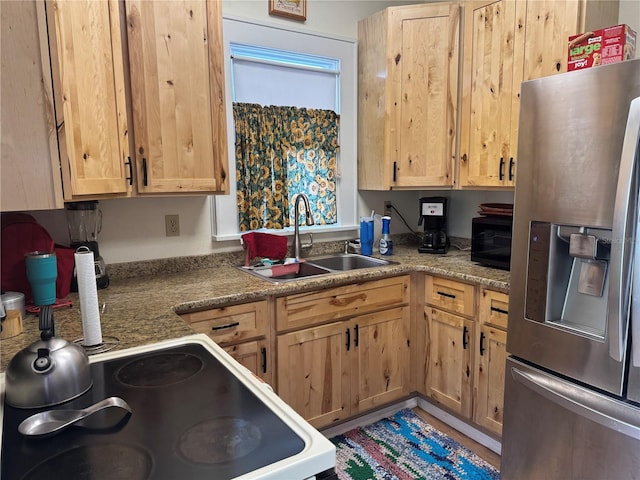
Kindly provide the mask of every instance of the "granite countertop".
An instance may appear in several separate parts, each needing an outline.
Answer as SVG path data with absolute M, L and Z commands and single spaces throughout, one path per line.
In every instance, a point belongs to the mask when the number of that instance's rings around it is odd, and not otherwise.
M 470 261 L 470 253 L 453 249 L 446 255 L 419 254 L 414 246 L 394 245 L 394 256 L 386 258 L 399 263 L 396 265 L 352 271 L 280 284 L 272 283 L 241 271 L 235 267 L 242 255 L 214 255 L 140 263 L 139 276 L 112 275 L 110 287 L 98 291 L 103 339 L 114 337 L 119 340 L 118 349 L 152 343 L 195 333 L 177 314 L 261 299 L 268 296 L 289 294 L 301 291 L 331 287 L 366 280 L 422 271 L 478 284 L 505 291 L 509 289 L 509 272 L 481 266 Z M 10 359 L 21 349 L 39 339 L 37 316 L 28 314 L 23 321 L 23 334 L 0 341 L 0 372 L 4 371 Z M 77 292 L 68 296 L 74 306 L 55 310 L 55 335 L 70 341 L 83 337 Z M 119 274 L 117 266 L 113 266 L 113 273 Z M 314 251 L 310 256 L 323 253 Z

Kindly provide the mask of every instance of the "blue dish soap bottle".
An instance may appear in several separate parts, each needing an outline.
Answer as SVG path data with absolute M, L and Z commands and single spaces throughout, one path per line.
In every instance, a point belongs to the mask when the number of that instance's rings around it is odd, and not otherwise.
M 390 235 L 390 226 L 391 216 L 382 216 L 382 237 L 379 243 L 379 253 L 382 255 L 389 256 L 393 254 L 393 242 Z

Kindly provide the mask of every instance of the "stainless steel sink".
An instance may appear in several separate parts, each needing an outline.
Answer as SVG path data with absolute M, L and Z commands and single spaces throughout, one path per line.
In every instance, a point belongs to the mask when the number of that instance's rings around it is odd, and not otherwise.
M 279 283 L 295 281 L 301 279 L 366 268 L 379 267 L 396 264 L 396 262 L 375 258 L 357 254 L 348 254 L 341 253 L 312 258 L 308 258 L 298 263 L 292 264 L 267 266 L 247 267 L 237 267 L 248 273 L 257 276 L 273 283 Z
M 383 266 L 391 264 L 392 262 L 385 260 L 357 254 L 334 254 L 332 255 L 307 259 L 307 262 L 335 271 L 346 271 L 358 269 Z
M 251 274 L 272 282 L 277 283 L 293 281 L 299 279 L 331 273 L 328 269 L 305 262 L 301 262 L 294 264 L 280 265 L 276 265 L 269 267 L 259 267 L 251 268 L 239 267 L 244 271 Z

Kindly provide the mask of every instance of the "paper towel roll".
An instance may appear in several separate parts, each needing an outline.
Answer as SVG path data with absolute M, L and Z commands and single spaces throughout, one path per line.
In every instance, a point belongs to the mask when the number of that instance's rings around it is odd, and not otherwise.
M 75 259 L 76 271 L 84 339 L 84 346 L 91 346 L 102 343 L 102 335 L 98 302 L 96 278 L 93 252 L 87 249 L 79 250 L 74 255 Z

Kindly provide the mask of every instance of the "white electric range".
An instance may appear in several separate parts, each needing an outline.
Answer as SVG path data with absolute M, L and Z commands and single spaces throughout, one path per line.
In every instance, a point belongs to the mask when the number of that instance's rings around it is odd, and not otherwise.
M 51 408 L 64 409 L 81 409 L 110 396 L 120 396 L 130 405 L 132 414 L 115 427 L 104 430 L 90 430 L 75 426 L 48 438 L 29 438 L 20 434 L 16 427 L 28 416 L 47 409 L 19 409 L 4 404 L 4 373 L 0 379 L 2 430 L 1 453 L 2 457 L 1 478 L 5 480 L 61 477 L 79 479 L 196 479 L 276 480 L 335 479 L 335 446 L 275 394 L 270 388 L 233 359 L 206 335 L 200 334 L 133 348 L 90 356 L 93 387 L 82 396 Z

